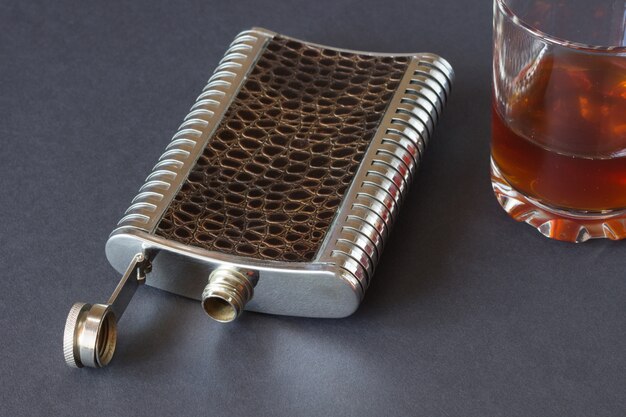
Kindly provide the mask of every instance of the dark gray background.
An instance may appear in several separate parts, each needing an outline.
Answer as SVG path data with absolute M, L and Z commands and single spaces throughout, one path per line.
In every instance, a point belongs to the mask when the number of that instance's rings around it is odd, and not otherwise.
M 582 416 L 623 416 L 626 409 L 626 284 L 624 244 L 604 241 L 575 245 L 549 241 L 528 226 L 511 221 L 494 201 L 489 182 L 491 3 L 487 1 L 314 1 L 289 3 L 276 1 L 223 1 L 168 4 L 160 1 L 105 2 L 11 1 L 0 1 L 0 237 L 1 305 L 0 415 L 29 415 L 255 415 Z M 353 49 L 395 52 L 432 51 L 447 57 L 458 72 L 454 93 L 362 306 L 352 317 L 340 320 L 303 319 L 247 313 L 230 326 L 209 322 L 197 303 L 150 288 L 141 288 L 121 322 L 117 356 L 106 370 L 75 370 L 65 367 L 60 347 L 66 313 L 74 301 L 105 302 L 119 278 L 104 257 L 104 243 L 234 36 L 250 26 L 261 26 L 306 40 Z

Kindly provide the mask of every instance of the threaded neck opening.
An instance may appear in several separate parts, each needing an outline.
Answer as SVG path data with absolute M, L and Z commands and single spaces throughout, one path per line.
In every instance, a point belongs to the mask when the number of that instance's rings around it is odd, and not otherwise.
M 219 322 L 230 322 L 236 319 L 244 309 L 247 302 L 252 298 L 254 290 L 253 284 L 246 275 L 232 268 L 218 268 L 209 275 L 209 281 L 202 294 L 202 306 L 204 310 L 210 317 Z

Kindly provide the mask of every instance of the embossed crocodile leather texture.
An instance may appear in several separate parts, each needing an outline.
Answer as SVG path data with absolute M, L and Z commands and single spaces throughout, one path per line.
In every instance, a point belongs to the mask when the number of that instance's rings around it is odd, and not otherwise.
M 321 48 L 277 36 L 270 40 L 183 185 L 166 211 L 155 232 L 159 236 L 184 244 L 219 252 L 260 259 L 294 262 L 311 261 L 315 256 L 351 182 L 362 158 L 408 65 L 408 57 L 387 57 L 363 55 Z

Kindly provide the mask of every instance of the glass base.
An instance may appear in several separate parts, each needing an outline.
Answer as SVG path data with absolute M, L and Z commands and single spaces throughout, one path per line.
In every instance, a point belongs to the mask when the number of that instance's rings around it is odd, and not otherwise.
M 607 238 L 613 240 L 618 240 L 626 238 L 626 210 L 610 211 L 598 213 L 572 212 L 547 206 L 515 190 L 504 177 L 492 158 L 491 163 L 491 180 L 493 189 L 498 201 L 504 210 L 517 221 L 523 221 L 534 227 L 546 237 L 558 240 L 579 243 L 595 238 Z

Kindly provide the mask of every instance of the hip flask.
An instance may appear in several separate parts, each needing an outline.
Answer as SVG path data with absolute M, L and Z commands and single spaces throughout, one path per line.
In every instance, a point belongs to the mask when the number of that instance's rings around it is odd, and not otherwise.
M 114 354 L 118 322 L 138 286 L 145 284 L 196 300 L 210 317 L 221 322 L 233 321 L 245 310 L 282 315 L 328 318 L 346 317 L 356 310 L 372 277 L 396 216 L 450 92 L 454 71 L 444 59 L 431 53 L 401 54 L 379 54 L 338 49 L 300 41 L 256 27 L 237 36 L 109 238 L 105 249 L 109 262 L 123 277 L 106 304 L 73 304 L 64 330 L 64 356 L 67 364 L 74 367 L 101 367 L 107 365 Z

